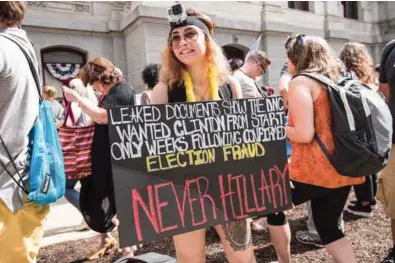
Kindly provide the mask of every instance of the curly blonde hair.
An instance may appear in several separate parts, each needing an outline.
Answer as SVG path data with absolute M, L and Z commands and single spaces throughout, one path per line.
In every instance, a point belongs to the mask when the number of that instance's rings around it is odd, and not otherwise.
M 328 44 L 324 39 L 319 37 L 299 35 L 290 41 L 287 50 L 287 55 L 291 62 L 295 65 L 295 69 L 297 73 L 304 72 L 319 73 L 335 81 L 340 77 L 340 65 L 336 58 L 333 51 Z
M 228 76 L 230 72 L 229 69 L 229 65 L 224 55 L 220 46 L 214 41 L 212 37 L 213 33 L 214 25 L 213 21 L 207 16 L 192 8 L 189 8 L 186 10 L 187 16 L 191 16 L 196 18 L 202 21 L 206 25 L 209 30 L 209 34 L 204 33 L 206 41 L 206 54 L 207 63 L 215 68 L 217 75 L 217 83 L 220 85 L 226 82 Z M 186 69 L 185 68 L 184 64 L 179 61 L 176 57 L 171 47 L 170 38 L 166 44 L 163 51 L 162 50 L 160 77 L 159 75 L 159 80 L 166 83 L 170 89 L 176 85 L 180 85 L 183 81 L 182 69 Z
M 343 62 L 348 71 L 353 71 L 356 75 L 361 81 L 361 82 L 365 84 L 369 84 L 374 83 L 373 66 L 373 61 L 367 50 L 366 46 L 360 43 L 356 42 L 347 42 L 343 48 L 340 54 L 340 58 Z

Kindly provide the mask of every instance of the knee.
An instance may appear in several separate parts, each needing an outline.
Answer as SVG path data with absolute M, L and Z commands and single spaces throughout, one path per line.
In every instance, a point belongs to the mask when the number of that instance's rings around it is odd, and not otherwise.
M 344 237 L 345 236 L 337 222 L 332 224 L 327 224 L 329 223 L 324 224 L 318 223 L 315 222 L 316 228 L 319 235 L 321 239 L 323 244 L 326 245 L 336 241 Z
M 288 223 L 287 218 L 283 212 L 280 212 L 276 214 L 271 214 L 267 216 L 267 221 L 269 225 L 274 226 L 282 226 L 287 224 Z

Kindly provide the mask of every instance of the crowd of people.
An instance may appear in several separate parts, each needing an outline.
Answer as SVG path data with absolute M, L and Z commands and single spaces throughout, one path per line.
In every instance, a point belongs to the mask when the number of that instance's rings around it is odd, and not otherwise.
M 57 127 L 82 127 L 95 125 L 91 154 L 91 176 L 66 180 L 66 199 L 81 212 L 84 220 L 75 230 L 91 229 L 100 233 L 101 241 L 97 250 L 86 256 L 90 260 L 101 258 L 118 245 L 111 232 L 120 222 L 116 218 L 107 109 L 114 106 L 159 104 L 249 98 L 263 98 L 273 95 L 273 89 L 257 85 L 258 79 L 268 71 L 271 63 L 269 55 L 262 51 L 254 51 L 244 60 L 237 58 L 227 59 L 213 37 L 214 23 L 209 17 L 192 8 L 185 10 L 185 19 L 182 23 L 171 21 L 168 40 L 164 45 L 161 64 L 149 64 L 141 71 L 145 90 L 137 103 L 135 91 L 112 62 L 103 57 L 94 58 L 88 61 L 74 80 L 62 88 L 63 102 L 56 101 L 56 89 L 48 85 L 42 87 L 43 98 L 52 106 L 54 119 Z M 341 77 L 348 76 L 361 82 L 374 91 L 382 92 L 387 99 L 391 114 L 395 115 L 395 39 L 387 44 L 383 51 L 380 64 L 375 66 L 364 44 L 353 42 L 346 43 L 338 58 L 324 38 L 293 33 L 284 42 L 284 53 L 287 58 L 279 76 L 278 90 L 283 99 L 287 116 L 286 134 L 293 205 L 305 204 L 308 215 L 307 230 L 296 232 L 296 238 L 299 242 L 324 247 L 336 263 L 350 263 L 357 262 L 353 247 L 344 234 L 343 212 L 363 217 L 371 217 L 378 199 L 384 206 L 384 210 L 391 219 L 393 246 L 383 258 L 382 263 L 395 263 L 395 154 L 391 156 L 385 169 L 377 174 L 368 174 L 358 177 L 350 177 L 339 174 L 314 140 L 314 136 L 319 136 L 330 152 L 334 150 L 330 102 L 326 86 L 307 76 L 298 74 L 305 72 L 320 74 L 335 82 Z M 17 180 L 28 181 L 29 161 L 28 136 L 38 113 L 38 94 L 26 59 L 19 49 L 8 37 L 19 43 L 28 53 L 38 71 L 38 64 L 33 47 L 21 25 L 25 10 L 22 2 L 0 2 L 0 133 L 1 137 L 0 160 L 0 263 L 35 263 L 44 229 L 43 223 L 48 214 L 49 206 L 30 202 L 12 178 L 16 173 L 23 176 Z M 252 232 L 263 233 L 262 217 L 234 221 L 214 227 L 219 236 L 225 252 L 226 259 L 231 263 L 256 263 L 252 242 Z M 173 236 L 177 262 L 182 263 L 205 262 L 205 228 Z M 281 212 L 266 216 L 270 235 L 280 263 L 292 262 L 290 248 L 291 233 L 286 214 Z M 353 187 L 357 199 L 346 206 L 349 194 Z M 124 248 L 124 254 L 133 255 L 137 247 Z M 79 192 L 74 189 L 79 181 L 81 188 Z M 7 150 L 14 159 L 9 160 Z

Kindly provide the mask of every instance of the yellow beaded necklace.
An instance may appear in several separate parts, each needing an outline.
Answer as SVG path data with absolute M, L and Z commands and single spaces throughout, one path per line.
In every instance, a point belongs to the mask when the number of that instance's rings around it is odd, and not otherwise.
M 213 100 L 218 100 L 219 98 L 218 92 L 217 77 L 217 72 L 215 68 L 216 67 L 210 66 L 209 71 L 209 82 L 211 98 Z M 182 71 L 184 80 L 184 83 L 186 91 L 187 102 L 196 102 L 196 99 L 195 94 L 193 89 L 193 85 L 191 77 L 188 71 L 183 69 Z

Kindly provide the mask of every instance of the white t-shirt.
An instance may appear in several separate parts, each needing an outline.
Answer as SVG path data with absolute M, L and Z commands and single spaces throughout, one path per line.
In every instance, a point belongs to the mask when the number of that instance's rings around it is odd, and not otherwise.
M 233 76 L 238 80 L 241 86 L 241 87 L 243 98 L 255 98 L 262 97 L 261 93 L 260 93 L 256 84 L 254 80 L 248 76 L 243 72 L 240 70 L 236 70 L 238 71 L 235 71 Z

